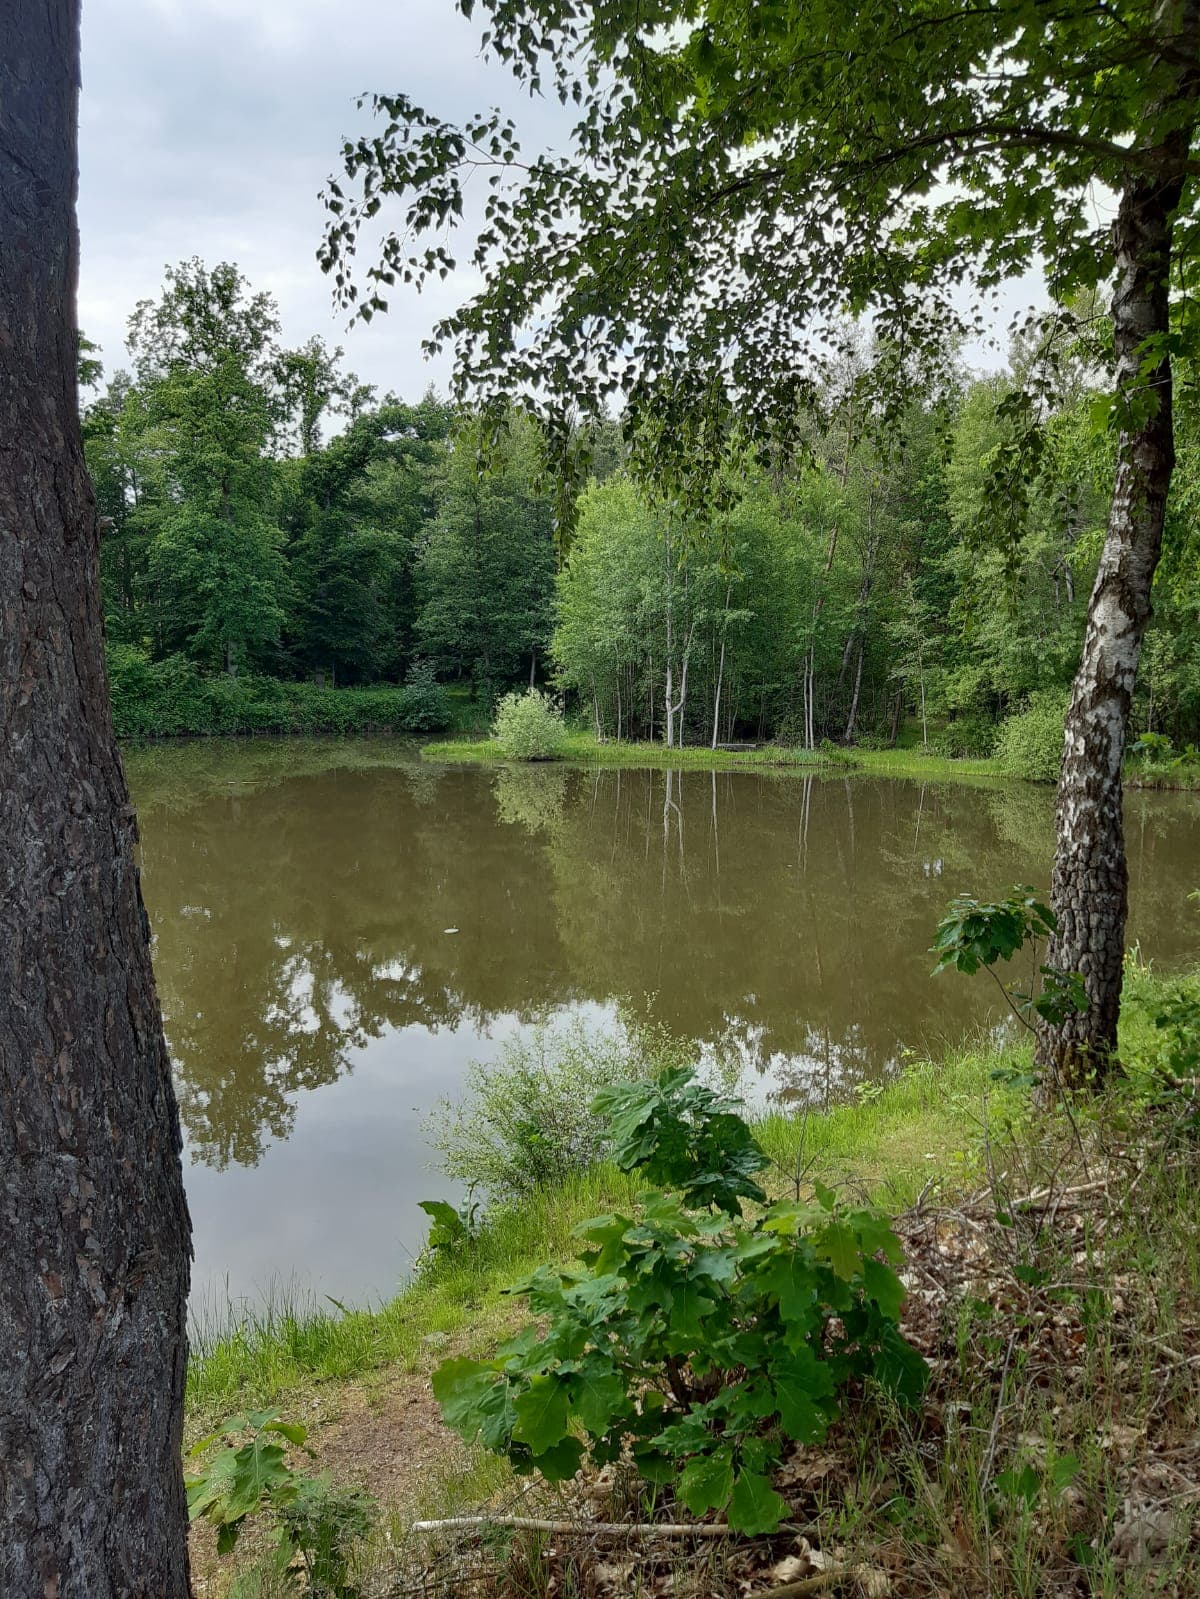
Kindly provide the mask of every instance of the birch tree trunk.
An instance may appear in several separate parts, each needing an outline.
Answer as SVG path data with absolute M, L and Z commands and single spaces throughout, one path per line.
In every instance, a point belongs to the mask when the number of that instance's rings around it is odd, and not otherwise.
M 860 699 L 865 645 L 864 639 L 860 637 L 858 649 L 856 671 L 852 699 L 844 735 L 844 740 L 848 745 L 853 739 L 856 727 Z
M 1059 924 L 1047 955 L 1051 964 L 1084 975 L 1089 1008 L 1057 1028 L 1040 1025 L 1037 1056 L 1063 1086 L 1076 1086 L 1094 1075 L 1102 1078 L 1115 1058 L 1122 979 L 1128 879 L 1123 833 L 1121 777 L 1127 720 L 1144 633 L 1151 612 L 1151 586 L 1160 554 L 1166 501 L 1174 463 L 1171 366 L 1163 346 L 1161 358 L 1149 374 L 1140 372 L 1144 342 L 1167 333 L 1172 220 L 1182 192 L 1182 173 L 1135 179 L 1124 189 L 1113 229 L 1118 278 L 1112 304 L 1119 402 L 1129 407 L 1129 419 L 1120 432 L 1116 478 L 1103 551 L 1091 599 L 1082 657 L 1067 714 L 1057 808 L 1057 845 L 1051 903 Z M 1190 127 L 1172 139 L 1186 158 Z
M 719 743 L 720 708 L 725 658 L 725 641 L 722 637 L 714 698 L 713 718 L 711 747 L 714 751 Z
M 666 581 L 665 586 L 666 607 L 665 624 L 665 668 L 664 697 L 665 741 L 668 748 L 674 747 L 674 712 L 673 697 L 674 693 L 673 670 L 674 644 L 674 587 L 669 523 L 664 543 Z
M 0 807 L 0 1514 L 0 1593 L 13 1599 L 186 1599 L 189 1587 L 180 1453 L 190 1233 L 182 1182 L 179 1127 L 134 857 L 135 821 L 113 732 L 104 667 L 95 505 L 84 467 L 76 388 L 76 155 L 79 36 L 78 0 L 8 0 L 0 62 Z
M 731 578 L 727 583 L 725 594 L 721 643 L 714 701 L 711 747 L 715 750 L 719 740 L 719 717 L 725 660 L 729 605 L 731 594 Z

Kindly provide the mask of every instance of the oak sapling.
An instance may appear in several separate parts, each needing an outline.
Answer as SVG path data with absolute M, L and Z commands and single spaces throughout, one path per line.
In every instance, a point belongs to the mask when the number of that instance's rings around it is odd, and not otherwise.
M 189 1459 L 204 1462 L 186 1481 L 190 1521 L 206 1520 L 217 1528 L 217 1549 L 220 1556 L 233 1552 L 249 1516 L 265 1515 L 273 1525 L 276 1536 L 270 1564 L 285 1583 L 297 1582 L 303 1571 L 305 1592 L 319 1599 L 359 1599 L 361 1590 L 352 1579 L 353 1547 L 370 1533 L 376 1503 L 362 1490 L 338 1488 L 326 1474 L 314 1476 L 288 1463 L 287 1447 L 309 1454 L 306 1427 L 280 1419 L 278 1411 L 271 1409 L 232 1416 L 189 1450 Z
M 769 1201 L 755 1178 L 769 1163 L 734 1104 L 696 1081 L 690 1070 L 670 1070 L 651 1083 L 632 1083 L 607 1090 L 600 1101 L 611 1119 L 615 1162 L 667 1185 L 644 1191 L 633 1213 L 604 1215 L 580 1225 L 580 1262 L 564 1271 L 543 1267 L 512 1287 L 537 1319 L 485 1360 L 459 1358 L 442 1363 L 432 1386 L 446 1419 L 466 1440 L 507 1456 L 515 1468 L 558 1482 L 572 1477 L 586 1460 L 599 1467 L 628 1455 L 647 1483 L 668 1486 L 691 1514 L 724 1513 L 733 1529 L 749 1534 L 775 1530 L 788 1510 L 770 1480 L 790 1441 L 818 1443 L 846 1402 L 861 1403 L 871 1382 L 908 1404 L 919 1400 L 927 1380 L 925 1362 L 898 1330 L 904 1289 L 898 1274 L 901 1248 L 888 1219 L 871 1208 L 849 1208 L 818 1183 L 812 1201 Z

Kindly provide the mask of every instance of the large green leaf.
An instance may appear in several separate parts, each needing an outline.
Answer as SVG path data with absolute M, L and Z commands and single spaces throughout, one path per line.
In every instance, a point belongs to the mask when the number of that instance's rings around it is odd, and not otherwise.
M 531 1463 L 547 1481 L 553 1483 L 567 1481 L 574 1477 L 579 1469 L 584 1453 L 584 1446 L 578 1438 L 566 1437 L 542 1452 L 535 1454 Z
M 875 1361 L 874 1372 L 876 1379 L 890 1392 L 906 1404 L 915 1405 L 922 1399 L 928 1382 L 929 1368 L 923 1357 L 902 1335 L 896 1327 L 889 1324 L 884 1329 Z
M 862 1250 L 856 1232 L 843 1221 L 833 1221 L 814 1237 L 813 1246 L 819 1257 L 828 1261 L 834 1272 L 845 1281 L 849 1281 L 860 1270 L 862 1262 Z
M 804 1443 L 819 1441 L 825 1435 L 830 1417 L 830 1400 L 835 1389 L 830 1368 L 807 1347 L 777 1355 L 772 1363 L 771 1374 L 775 1400 L 783 1427 L 791 1438 Z
M 269 1496 L 291 1487 L 293 1474 L 286 1465 L 283 1446 L 265 1442 L 260 1436 L 237 1451 L 237 1468 L 231 1480 L 223 1517 L 227 1521 L 237 1520 L 261 1507 Z
M 616 1420 L 628 1414 L 632 1407 L 621 1375 L 598 1354 L 586 1358 L 580 1368 L 570 1379 L 570 1387 L 572 1406 L 586 1430 L 595 1437 L 608 1432 Z
M 773 1532 L 788 1513 L 788 1505 L 772 1487 L 766 1475 L 755 1471 L 743 1469 L 738 1474 L 733 1486 L 728 1515 L 729 1524 L 734 1530 L 751 1535 Z
M 798 1324 L 806 1330 L 814 1324 L 816 1312 L 816 1279 L 810 1262 L 799 1249 L 788 1248 L 781 1251 L 763 1267 L 757 1281 L 763 1290 L 777 1299 L 781 1316 L 785 1321 Z
M 902 1281 L 892 1268 L 869 1258 L 864 1261 L 862 1273 L 866 1292 L 878 1305 L 883 1314 L 893 1321 L 898 1319 L 906 1295 Z
M 728 1446 L 717 1446 L 710 1454 L 699 1456 L 688 1462 L 678 1479 L 676 1490 L 677 1496 L 693 1515 L 699 1516 L 710 1510 L 722 1510 L 729 1503 L 733 1490 L 733 1452 Z
M 673 1338 L 685 1340 L 693 1344 L 703 1344 L 705 1320 L 715 1306 L 711 1297 L 703 1292 L 695 1281 L 685 1281 L 675 1286 L 670 1318 L 670 1328 Z
M 527 1444 L 536 1456 L 548 1451 L 568 1434 L 570 1405 L 568 1388 L 565 1380 L 556 1375 L 534 1376 L 527 1391 L 518 1396 L 515 1405 L 514 1439 Z
M 481 1362 L 461 1357 L 440 1363 L 432 1375 L 431 1386 L 446 1423 L 460 1433 L 469 1444 L 474 1441 L 483 1424 L 483 1417 L 495 1403 L 493 1395 L 497 1389 L 507 1392 L 509 1384 L 498 1369 L 498 1361 Z

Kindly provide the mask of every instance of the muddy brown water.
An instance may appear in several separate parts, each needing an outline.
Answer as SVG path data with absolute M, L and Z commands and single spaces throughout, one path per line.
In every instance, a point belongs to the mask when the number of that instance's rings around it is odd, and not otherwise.
M 601 1027 L 624 995 L 705 1049 L 744 1060 L 746 1092 L 759 1103 L 777 1095 L 824 1104 L 897 1070 L 907 1051 L 933 1050 L 1000 1021 L 984 978 L 930 977 L 932 928 L 954 892 L 993 894 L 1021 881 L 1045 888 L 1053 844 L 1051 792 L 1022 785 L 951 785 L 855 776 L 429 765 L 394 743 L 199 743 L 130 752 L 126 763 L 141 816 L 144 889 L 154 932 L 156 970 L 180 1094 L 196 1249 L 194 1304 L 219 1317 L 227 1301 L 283 1290 L 361 1302 L 389 1294 L 404 1276 L 425 1227 L 415 1201 L 454 1190 L 433 1165 L 421 1122 L 438 1097 L 456 1095 L 469 1060 L 496 1061 L 508 1040 L 574 1016 Z M 1132 889 L 1131 940 L 1167 968 L 1200 958 L 1200 909 L 1186 894 L 1200 883 L 1200 794 L 1134 793 L 1126 801 Z

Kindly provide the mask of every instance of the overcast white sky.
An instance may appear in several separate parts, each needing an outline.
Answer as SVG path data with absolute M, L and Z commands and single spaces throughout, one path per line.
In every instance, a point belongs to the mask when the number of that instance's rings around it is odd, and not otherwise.
M 338 165 L 341 138 L 367 127 L 370 118 L 353 105 L 359 92 L 403 90 L 432 112 L 453 118 L 500 102 L 541 140 L 560 139 L 570 120 L 559 108 L 519 101 L 507 72 L 478 58 L 479 24 L 466 23 L 450 0 L 84 0 L 79 212 L 81 239 L 80 325 L 102 349 L 107 374 L 126 362 L 124 326 L 136 300 L 156 294 L 166 265 L 191 256 L 236 261 L 256 289 L 270 290 L 280 304 L 285 339 L 298 344 L 315 332 L 346 348 L 348 363 L 363 379 L 414 401 L 431 381 L 446 386 L 446 364 L 426 364 L 419 347 L 438 313 L 459 302 L 470 283 L 461 276 L 421 295 L 394 294 L 391 314 L 350 332 L 314 259 L 325 217 L 317 193 Z
M 341 139 L 369 122 L 353 105 L 359 92 L 403 90 L 430 111 L 453 119 L 497 102 L 513 113 L 527 142 L 563 143 L 571 118 L 556 106 L 519 100 L 505 69 L 482 62 L 476 49 L 481 24 L 463 20 L 452 0 L 84 0 L 80 157 L 81 327 L 102 349 L 107 374 L 126 362 L 123 330 L 136 300 L 156 294 L 166 265 L 191 256 L 237 262 L 256 289 L 268 289 L 280 304 L 285 340 L 298 344 L 315 332 L 345 347 L 349 364 L 361 378 L 414 401 L 430 382 L 446 387 L 447 365 L 425 363 L 419 345 L 439 313 L 458 303 L 471 286 L 462 273 L 420 296 L 395 292 L 390 315 L 349 332 L 314 258 L 325 218 L 317 193 L 337 165 Z M 1006 294 L 1004 316 L 1029 298 L 1028 288 Z M 991 365 L 998 359 L 978 350 L 973 359 Z

